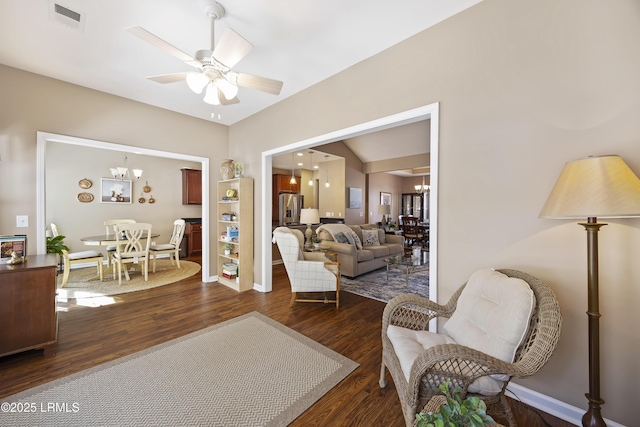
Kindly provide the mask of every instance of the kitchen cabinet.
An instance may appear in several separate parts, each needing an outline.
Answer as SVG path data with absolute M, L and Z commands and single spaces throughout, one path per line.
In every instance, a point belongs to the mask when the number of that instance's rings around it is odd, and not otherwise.
M 30 255 L 24 263 L 14 265 L 0 264 L 0 331 L 0 357 L 11 354 L 33 349 L 43 349 L 45 356 L 55 353 L 57 341 L 56 281 L 57 267 L 57 255 L 53 254 L 45 255 Z
M 186 220 L 184 236 L 186 236 L 187 247 L 186 252 L 188 257 L 202 254 L 202 226 L 201 222 L 190 221 Z
M 202 171 L 188 168 L 182 168 L 182 205 L 202 205 Z

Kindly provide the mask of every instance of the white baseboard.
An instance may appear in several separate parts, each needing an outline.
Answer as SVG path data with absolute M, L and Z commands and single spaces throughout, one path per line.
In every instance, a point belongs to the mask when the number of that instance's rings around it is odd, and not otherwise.
M 506 395 L 537 409 L 578 426 L 582 425 L 582 420 L 585 410 L 576 407 L 556 399 L 526 388 L 512 382 L 508 385 Z M 624 427 L 626 426 L 610 420 L 604 419 L 608 427 Z

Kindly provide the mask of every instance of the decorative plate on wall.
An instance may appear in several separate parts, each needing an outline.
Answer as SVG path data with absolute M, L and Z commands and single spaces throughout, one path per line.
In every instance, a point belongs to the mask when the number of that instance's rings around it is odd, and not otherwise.
M 92 182 L 89 180 L 85 178 L 85 179 L 80 180 L 79 183 L 78 183 L 81 188 L 86 189 L 91 188 L 92 186 Z
M 146 183 L 146 184 L 143 188 L 143 192 L 146 193 L 150 193 L 151 189 L 151 187 L 149 187 L 148 182 L 147 180 Z
M 87 203 L 93 201 L 94 197 L 91 193 L 84 192 L 77 194 L 77 198 L 80 202 L 85 203 Z

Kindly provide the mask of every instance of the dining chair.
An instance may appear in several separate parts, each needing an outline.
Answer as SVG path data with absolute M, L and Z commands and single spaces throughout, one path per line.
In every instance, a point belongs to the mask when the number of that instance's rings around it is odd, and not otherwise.
M 90 263 L 97 262 L 97 267 L 98 275 L 101 281 L 103 280 L 103 253 L 94 250 L 77 252 L 69 252 L 63 249 L 62 254 L 64 264 L 63 281 L 62 279 L 61 289 L 66 286 L 70 273 L 70 266 L 73 264 Z M 60 235 L 56 224 L 51 222 L 50 226 L 53 236 L 56 237 Z
M 115 219 L 109 220 L 104 221 L 106 236 L 110 236 L 113 235 L 113 226 L 117 224 L 130 223 L 136 223 L 136 221 L 132 219 Z M 107 255 L 107 260 L 108 262 L 107 266 L 110 266 L 112 254 L 116 252 L 116 245 L 109 245 L 106 247 Z
M 418 221 L 416 217 L 408 216 L 403 217 L 403 224 L 401 227 L 403 234 L 405 238 L 405 242 L 406 246 L 410 247 L 417 242 L 421 242 L 423 235 L 420 231 L 418 225 Z
M 114 229 L 116 238 L 116 252 L 112 255 L 113 273 L 115 278 L 117 266 L 117 274 L 120 286 L 121 284 L 123 266 L 127 264 L 140 264 L 144 275 L 144 280 L 148 282 L 148 272 L 149 250 L 151 239 L 151 233 L 152 225 L 147 223 L 122 223 L 114 225 Z M 123 268 L 126 280 L 131 280 L 127 268 Z
M 163 244 L 154 244 L 150 246 L 150 256 L 153 261 L 153 267 L 152 271 L 156 273 L 156 259 L 159 254 L 168 254 L 170 260 L 173 266 L 174 258 L 178 268 L 180 268 L 179 255 L 180 247 L 185 229 L 186 222 L 182 218 L 174 221 L 173 231 L 169 243 Z

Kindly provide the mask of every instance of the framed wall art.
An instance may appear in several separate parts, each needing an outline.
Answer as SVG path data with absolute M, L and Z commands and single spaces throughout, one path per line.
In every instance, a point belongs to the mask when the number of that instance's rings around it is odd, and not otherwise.
M 348 207 L 351 209 L 361 209 L 362 207 L 362 188 L 349 187 L 349 200 Z
M 108 178 L 101 178 L 101 203 L 107 203 L 130 204 L 132 203 L 132 182 L 127 180 L 123 180 Z
M 392 197 L 391 193 L 383 192 L 381 192 L 380 195 L 380 204 L 383 205 L 391 205 L 391 197 Z

